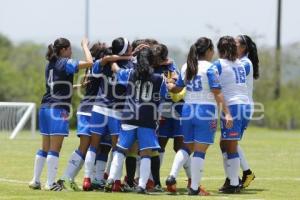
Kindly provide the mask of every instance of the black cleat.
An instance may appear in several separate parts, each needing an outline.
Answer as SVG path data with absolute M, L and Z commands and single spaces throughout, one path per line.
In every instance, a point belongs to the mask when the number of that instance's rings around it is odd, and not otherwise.
M 220 191 L 221 193 L 230 194 L 236 194 L 240 193 L 241 189 L 241 187 L 239 185 L 235 186 L 230 185 L 226 187 L 225 187 Z
M 228 187 L 229 185 L 230 187 L 230 179 L 228 178 L 226 178 L 224 183 L 222 187 L 220 189 L 219 187 L 219 192 L 222 192 L 224 188 Z
M 167 191 L 172 193 L 176 193 L 177 189 L 176 188 L 176 181 L 175 177 L 171 176 L 168 176 L 166 180 L 167 190 Z

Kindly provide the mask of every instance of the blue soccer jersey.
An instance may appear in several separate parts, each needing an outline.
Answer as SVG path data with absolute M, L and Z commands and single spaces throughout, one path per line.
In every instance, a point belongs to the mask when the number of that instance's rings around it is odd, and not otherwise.
M 101 80 L 100 79 L 101 69 L 101 65 L 100 60 L 96 60 L 98 61 L 95 61 L 91 69 L 86 69 L 88 70 L 87 75 L 88 76 L 87 81 L 88 82 L 86 86 L 85 92 L 85 96 L 84 97 L 81 101 L 79 106 L 77 114 L 91 115 L 90 114 L 92 110 L 92 107 L 94 104 L 99 88 Z
M 79 62 L 76 60 L 65 58 L 60 58 L 55 62 L 49 62 L 46 67 L 45 73 L 46 83 L 46 92 L 43 97 L 41 103 L 43 107 L 48 107 L 63 108 L 69 111 L 70 107 L 72 94 L 73 84 L 73 78 L 74 74 L 78 72 L 78 66 Z
M 113 73 L 111 69 L 110 65 L 107 65 L 102 67 L 99 88 L 97 95 L 97 97 L 95 100 L 95 104 L 96 106 L 105 107 L 109 109 L 120 110 L 123 108 L 123 102 L 125 101 L 126 91 L 126 86 L 122 85 L 123 84 L 118 83 L 116 73 Z M 134 67 L 134 65 L 132 61 L 119 61 L 117 63 L 121 69 L 130 69 Z
M 126 87 L 127 87 L 126 94 L 127 97 L 122 114 L 122 124 L 126 124 L 138 126 L 147 128 L 156 129 L 158 117 L 158 108 L 162 95 L 163 97 L 162 91 L 167 91 L 161 88 L 166 87 L 162 76 L 157 74 L 153 74 L 149 76 L 147 80 L 140 80 L 135 78 L 135 70 L 130 70 L 120 70 L 118 73 L 118 82 Z

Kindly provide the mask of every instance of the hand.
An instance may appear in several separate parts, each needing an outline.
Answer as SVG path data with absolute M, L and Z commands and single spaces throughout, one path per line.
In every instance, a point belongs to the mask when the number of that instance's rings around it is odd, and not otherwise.
M 81 46 L 88 46 L 89 44 L 89 42 L 87 38 L 85 37 L 84 37 L 81 42 Z
M 167 83 L 167 88 L 170 92 L 175 86 L 175 84 L 173 83 Z
M 226 115 L 225 113 L 225 127 L 229 129 L 232 128 L 233 124 L 233 119 L 231 115 L 232 114 L 227 113 Z
M 139 45 L 138 45 L 132 53 L 132 55 L 135 55 L 136 54 L 141 50 L 145 48 L 149 48 L 150 46 L 146 44 L 141 44 Z

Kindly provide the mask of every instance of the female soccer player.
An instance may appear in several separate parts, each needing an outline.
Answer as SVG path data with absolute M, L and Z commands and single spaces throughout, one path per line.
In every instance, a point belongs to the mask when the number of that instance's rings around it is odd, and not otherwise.
M 119 119 L 121 115 L 119 111 L 123 108 L 123 103 L 125 99 L 126 87 L 118 83 L 116 75 L 111 69 L 108 63 L 101 64 L 102 68 L 101 75 L 102 73 L 100 85 L 97 96 L 95 100 L 95 104 L 92 109 L 92 115 L 90 123 L 91 130 L 91 141 L 90 146 L 87 152 L 85 162 L 85 174 L 83 184 L 83 190 L 87 191 L 92 189 L 91 180 L 92 175 L 96 157 L 96 153 L 100 142 L 103 137 L 108 134 L 111 135 L 112 143 L 112 148 L 114 149 L 117 142 L 120 129 L 120 124 Z M 117 62 L 120 68 L 128 69 L 133 67 L 134 65 L 130 58 L 131 58 L 132 50 L 131 46 L 129 42 L 126 38 L 118 38 L 112 41 L 112 54 L 120 56 L 130 56 L 125 60 L 121 60 Z
M 74 181 L 75 177 L 78 173 L 83 165 L 86 153 L 88 148 L 90 144 L 90 135 L 91 137 L 89 121 L 90 122 L 92 108 L 97 95 L 101 79 L 100 80 L 101 72 L 101 67 L 110 61 L 115 61 L 123 59 L 128 59 L 128 57 L 116 56 L 111 56 L 111 50 L 103 43 L 97 42 L 91 47 L 90 51 L 92 56 L 94 60 L 94 63 L 91 69 L 87 69 L 85 76 L 82 80 L 81 87 L 85 87 L 85 94 L 78 108 L 77 115 L 77 135 L 80 139 L 80 143 L 78 149 L 73 152 L 71 156 L 66 169 L 62 178 L 57 182 L 61 185 L 68 189 L 72 189 L 78 191 L 79 189 L 77 185 Z M 107 160 L 107 154 L 100 153 L 97 160 L 101 163 Z M 104 166 L 98 166 L 98 168 L 105 168 L 105 164 Z
M 234 120 L 232 128 L 229 128 L 224 125 L 225 124 L 224 117 L 221 117 L 221 138 L 220 147 L 223 153 L 223 161 L 225 173 L 229 180 L 229 184 L 220 188 L 220 192 L 227 193 L 240 193 L 239 174 L 240 160 L 238 150 L 238 141 L 242 139 L 242 134 L 244 130 L 245 124 L 247 124 L 249 120 L 251 112 L 250 111 L 251 109 L 246 80 L 247 73 L 244 66 L 237 59 L 237 47 L 234 38 L 229 36 L 224 36 L 219 39 L 218 48 L 220 59 L 214 62 L 213 68 L 215 68 L 216 76 L 219 76 L 220 83 L 225 99 L 226 103 L 229 107 L 230 112 Z
M 141 158 L 139 183 L 137 189 L 137 193 L 146 193 L 146 186 L 150 173 L 151 160 L 150 159 L 152 150 L 160 149 L 155 131 L 156 127 L 156 122 L 158 118 L 158 108 L 161 96 L 161 91 L 166 91 L 162 89 L 165 85 L 162 76 L 153 73 L 153 53 L 148 47 L 140 51 L 137 55 L 137 65 L 135 69 L 121 70 L 115 65 L 112 66 L 113 70 L 118 71 L 118 82 L 127 86 L 127 96 L 124 109 L 122 113 L 122 130 L 117 145 L 118 149 L 113 158 L 111 169 L 105 189 L 107 191 L 111 191 L 114 181 L 119 179 L 120 177 L 119 171 L 121 171 L 125 157 L 125 153 L 134 143 L 137 139 L 139 147 L 139 154 Z
M 194 153 L 191 162 L 191 184 L 188 195 L 210 195 L 199 184 L 201 181 L 204 164 L 205 155 L 209 145 L 213 144 L 217 121 L 217 104 L 220 106 L 225 114 L 226 125 L 228 128 L 232 126 L 232 118 L 227 107 L 222 93 L 220 90 L 220 85 L 213 69 L 209 68 L 212 66 L 211 62 L 214 52 L 213 44 L 210 39 L 203 37 L 197 40 L 196 43 L 191 46 L 188 56 L 187 63 L 182 67 L 180 75 L 176 85 L 172 83 L 168 83 L 168 88 L 171 92 L 178 93 L 186 86 L 185 102 L 182 111 L 182 128 L 184 135 L 184 142 L 187 146 L 183 150 L 178 152 L 177 159 L 174 160 L 175 164 L 179 157 L 186 158 L 187 160 L 192 151 Z M 176 184 L 176 179 L 171 171 L 171 175 L 168 177 L 167 184 L 172 185 Z
M 247 79 L 246 81 L 248 89 L 248 93 L 250 101 L 251 107 L 251 117 L 254 111 L 253 92 L 253 79 L 258 79 L 259 77 L 259 62 L 256 44 L 253 41 L 249 36 L 245 35 L 238 35 L 235 40 L 237 47 L 237 51 L 239 60 L 240 60 L 245 68 L 246 72 Z M 238 145 L 238 151 L 241 163 L 241 167 L 243 171 L 242 182 L 242 187 L 244 188 L 248 187 L 255 177 L 254 173 L 251 170 L 249 166 L 244 153 L 240 145 Z M 247 129 L 247 124 L 243 124 L 243 129 Z
M 39 113 L 39 125 L 42 138 L 42 149 L 37 152 L 35 159 L 33 180 L 30 182 L 29 187 L 33 189 L 41 189 L 40 176 L 46 160 L 48 165 L 47 176 L 47 182 L 45 188 L 46 190 L 57 191 L 61 191 L 63 188 L 55 182 L 55 179 L 57 171 L 59 156 L 64 137 L 68 136 L 69 130 L 69 122 L 68 118 L 71 105 L 72 90 L 73 78 L 74 74 L 78 72 L 78 69 L 83 69 L 91 67 L 93 63 L 92 57 L 88 47 L 88 39 L 83 39 L 81 43 L 86 59 L 85 61 L 79 61 L 71 59 L 72 53 L 70 41 L 64 38 L 58 38 L 54 43 L 48 46 L 48 50 L 46 57 L 49 62 L 47 65 L 45 73 L 46 83 L 46 92 L 43 96 Z
M 154 181 L 154 186 L 155 184 L 154 191 L 162 191 L 160 180 L 160 175 L 159 171 L 162 164 L 166 146 L 170 138 L 174 139 L 173 145 L 173 149 L 176 153 L 183 145 L 183 136 L 180 122 L 179 118 L 181 114 L 182 104 L 175 107 L 177 112 L 176 111 L 176 116 L 173 116 L 171 109 L 174 104 L 172 100 L 169 95 L 166 95 L 164 104 L 163 109 L 162 115 L 160 121 L 158 131 L 159 139 L 159 143 L 161 148 L 159 151 L 159 156 L 153 156 L 151 159 L 151 169 Z M 172 79 L 177 79 L 178 77 L 177 73 L 177 68 L 174 62 L 168 58 L 168 49 L 166 45 L 162 44 L 157 44 L 152 47 L 156 58 L 156 63 L 154 69 L 154 73 L 156 73 Z M 190 178 L 190 162 L 186 162 L 188 167 L 183 166 L 186 171 L 188 178 Z

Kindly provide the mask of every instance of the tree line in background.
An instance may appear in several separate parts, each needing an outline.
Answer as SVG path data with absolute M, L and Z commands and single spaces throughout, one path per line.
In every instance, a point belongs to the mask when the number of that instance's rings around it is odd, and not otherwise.
M 300 61 L 298 53 L 300 49 L 300 43 L 296 43 L 283 48 L 282 61 L 282 75 L 281 96 L 278 100 L 273 100 L 275 71 L 274 58 L 275 52 L 273 48 L 267 47 L 259 47 L 260 68 L 261 72 L 260 79 L 255 81 L 254 90 L 254 100 L 263 104 L 265 109 L 264 118 L 258 121 L 253 121 L 252 125 L 267 127 L 271 128 L 290 129 L 300 128 L 300 108 L 299 104 L 300 94 L 300 79 L 299 81 L 300 69 L 299 67 Z M 16 45 L 8 38 L 0 34 L 0 101 L 15 102 L 35 102 L 39 107 L 41 98 L 45 91 L 44 71 L 46 66 L 45 53 L 47 49 L 45 45 L 37 44 L 30 42 L 24 42 Z M 183 50 L 178 48 L 169 47 L 170 57 L 174 58 L 179 67 L 185 62 L 185 60 L 188 48 Z M 76 114 L 76 108 L 80 101 L 79 96 L 74 94 L 72 104 Z M 76 117 L 74 113 L 71 122 L 71 127 L 76 128 Z M 73 47 L 74 56 L 81 56 L 80 50 Z

